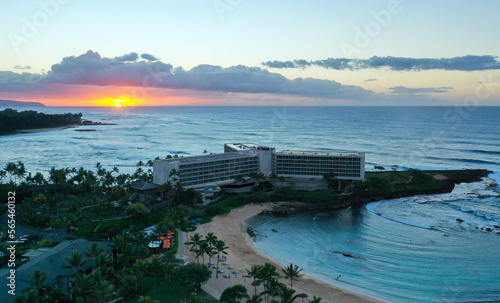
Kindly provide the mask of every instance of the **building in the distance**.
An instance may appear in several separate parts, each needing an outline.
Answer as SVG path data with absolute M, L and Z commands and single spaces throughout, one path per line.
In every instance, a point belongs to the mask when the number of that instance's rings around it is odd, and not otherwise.
M 157 160 L 153 161 L 153 183 L 162 184 L 168 181 L 178 181 L 188 188 L 206 185 L 222 185 L 234 182 L 236 177 L 249 175 L 258 172 L 268 175 L 273 172 L 280 176 L 293 178 L 316 179 L 321 179 L 325 174 L 333 172 L 339 180 L 364 180 L 365 168 L 365 153 L 339 152 L 305 151 L 287 151 L 276 152 L 274 148 L 259 145 L 252 143 L 229 143 L 224 145 L 224 153 Z

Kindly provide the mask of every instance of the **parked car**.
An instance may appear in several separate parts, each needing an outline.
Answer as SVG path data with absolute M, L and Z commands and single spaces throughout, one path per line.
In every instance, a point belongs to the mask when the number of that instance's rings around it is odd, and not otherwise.
M 218 273 L 224 273 L 224 270 L 218 270 Z
M 79 229 L 76 227 L 69 227 L 66 231 L 70 232 L 74 232 L 75 231 Z
M 225 278 L 229 278 L 232 277 L 228 274 L 222 276 Z

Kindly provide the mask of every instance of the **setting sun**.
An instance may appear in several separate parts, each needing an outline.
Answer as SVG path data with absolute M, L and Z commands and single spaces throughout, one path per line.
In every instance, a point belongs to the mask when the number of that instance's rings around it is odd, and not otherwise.
M 125 95 L 123 95 L 115 98 L 110 97 L 96 100 L 94 100 L 94 102 L 101 106 L 102 106 L 122 107 L 136 105 L 140 102 L 138 100 Z

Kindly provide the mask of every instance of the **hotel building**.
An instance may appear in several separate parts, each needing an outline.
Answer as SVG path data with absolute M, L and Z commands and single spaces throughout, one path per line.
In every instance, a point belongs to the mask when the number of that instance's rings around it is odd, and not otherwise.
M 365 168 L 365 153 L 306 151 L 292 151 L 288 150 L 276 152 L 274 148 L 259 145 L 252 143 L 229 143 L 224 145 L 224 153 L 157 160 L 153 161 L 153 182 L 157 184 L 163 184 L 169 181 L 179 180 L 187 188 L 208 185 L 222 185 L 232 183 L 237 176 L 245 176 L 259 172 L 268 175 L 273 172 L 280 176 L 293 178 L 322 179 L 324 174 L 333 172 L 339 180 L 364 180 Z

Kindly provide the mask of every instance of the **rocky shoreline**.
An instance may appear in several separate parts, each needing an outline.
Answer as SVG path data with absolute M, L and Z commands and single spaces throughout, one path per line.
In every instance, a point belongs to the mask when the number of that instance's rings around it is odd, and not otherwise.
M 269 215 L 277 217 L 285 217 L 291 214 L 310 211 L 328 211 L 353 207 L 359 207 L 366 204 L 382 200 L 394 199 L 418 195 L 434 194 L 449 193 L 454 189 L 456 184 L 476 182 L 494 172 L 484 169 L 464 169 L 462 170 L 426 170 L 421 172 L 431 176 L 439 182 L 439 186 L 432 188 L 408 188 L 385 192 L 380 194 L 367 196 L 358 195 L 354 194 L 340 195 L 336 201 L 315 204 L 309 203 L 304 203 L 292 205 L 282 204 L 274 206 L 272 209 L 264 211 L 262 215 Z M 375 174 L 386 174 L 392 172 L 372 172 Z

